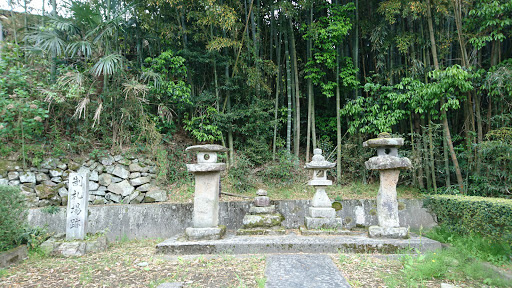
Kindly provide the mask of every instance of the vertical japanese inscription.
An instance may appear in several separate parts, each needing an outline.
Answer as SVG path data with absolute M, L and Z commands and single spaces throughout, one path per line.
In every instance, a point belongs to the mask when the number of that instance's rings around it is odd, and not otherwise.
M 69 192 L 67 210 L 66 233 L 66 239 L 70 240 L 75 239 L 84 239 L 87 231 L 88 201 L 89 196 L 88 185 L 88 173 L 70 173 L 69 178 Z

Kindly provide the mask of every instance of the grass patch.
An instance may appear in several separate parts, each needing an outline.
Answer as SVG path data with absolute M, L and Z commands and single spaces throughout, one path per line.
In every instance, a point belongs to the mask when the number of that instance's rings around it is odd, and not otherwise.
M 512 263 L 512 248 L 505 243 L 498 243 L 489 239 L 487 239 L 479 235 L 466 235 L 462 236 L 453 232 L 444 226 L 438 226 L 427 232 L 426 236 L 432 239 L 445 243 L 449 243 L 455 248 L 459 250 L 464 254 L 469 255 L 483 261 L 489 262 L 495 265 L 502 266 L 506 266 L 510 267 Z
M 512 287 L 508 281 L 502 278 L 498 273 L 487 267 L 479 260 L 471 256 L 456 248 L 441 250 L 418 255 L 404 255 L 401 260 L 403 267 L 396 275 L 386 277 L 384 280 L 389 287 L 432 287 L 432 281 L 438 281 L 467 284 L 471 287 L 481 287 L 485 285 L 496 287 Z

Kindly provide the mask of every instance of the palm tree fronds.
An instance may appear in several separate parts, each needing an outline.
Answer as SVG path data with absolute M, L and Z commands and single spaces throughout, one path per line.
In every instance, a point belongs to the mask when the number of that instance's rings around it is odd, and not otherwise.
M 114 53 L 109 55 L 104 56 L 98 60 L 99 61 L 93 66 L 91 71 L 94 76 L 98 77 L 102 75 L 112 75 L 117 72 L 123 69 L 123 59 L 124 59 L 122 55 Z
M 74 115 L 71 117 L 76 117 L 80 119 L 80 118 L 85 117 L 87 105 L 89 104 L 90 100 L 88 97 L 85 97 L 77 104 Z

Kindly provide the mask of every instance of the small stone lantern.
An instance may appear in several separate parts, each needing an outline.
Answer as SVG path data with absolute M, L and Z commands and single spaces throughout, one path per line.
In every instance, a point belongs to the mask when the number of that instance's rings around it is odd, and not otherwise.
M 337 229 L 342 227 L 342 219 L 336 216 L 336 212 L 334 208 L 332 208 L 332 204 L 325 190 L 327 186 L 332 185 L 332 181 L 327 179 L 327 170 L 335 167 L 336 163 L 332 163 L 325 160 L 321 149 L 314 149 L 313 153 L 314 155 L 311 162 L 306 164 L 305 168 L 313 171 L 313 179 L 308 182 L 308 184 L 314 187 L 316 191 L 311 203 L 312 205 L 308 211 L 308 216 L 305 217 L 305 225 L 307 229 Z
M 398 156 L 398 147 L 403 146 L 403 138 L 393 138 L 387 133 L 382 133 L 375 139 L 371 139 L 363 143 L 363 147 L 377 148 L 377 156 L 371 158 L 365 162 L 366 169 L 371 170 L 378 170 L 380 175 L 380 185 L 377 198 L 377 208 L 378 226 L 371 226 L 369 229 L 369 237 L 404 238 L 408 237 L 408 227 L 400 227 L 398 215 L 398 205 L 396 187 L 399 177 L 400 169 L 407 169 L 412 167 L 411 161 L 407 158 Z
M 186 228 L 185 235 L 188 240 L 214 240 L 219 239 L 225 234 L 225 227 L 219 227 L 219 192 L 220 174 L 226 167 L 226 163 L 217 163 L 217 153 L 227 151 L 227 148 L 220 145 L 197 145 L 186 148 L 186 151 L 197 152 L 197 164 L 187 164 L 187 170 L 195 175 L 195 188 L 194 199 L 193 222 L 193 227 Z

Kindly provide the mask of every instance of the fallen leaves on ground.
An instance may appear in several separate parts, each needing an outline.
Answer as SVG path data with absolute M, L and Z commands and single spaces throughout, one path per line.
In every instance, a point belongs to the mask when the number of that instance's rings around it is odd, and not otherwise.
M 42 287 L 46 288 L 53 287 L 155 287 L 164 282 L 184 282 L 186 287 L 258 287 L 258 283 L 264 281 L 265 259 L 261 256 L 236 257 L 228 255 L 223 255 L 212 257 L 203 256 L 167 259 L 163 256 L 155 255 L 156 240 L 146 240 L 115 243 L 109 247 L 108 251 L 77 258 L 61 258 L 33 257 L 7 270 L 7 274 L 0 280 L 2 287 Z

